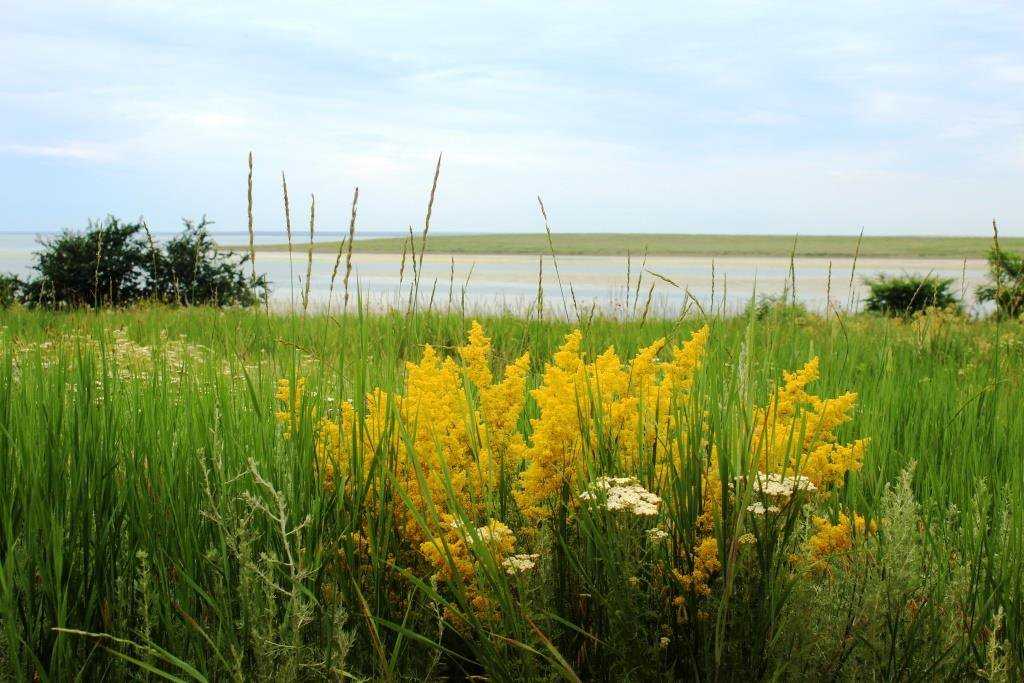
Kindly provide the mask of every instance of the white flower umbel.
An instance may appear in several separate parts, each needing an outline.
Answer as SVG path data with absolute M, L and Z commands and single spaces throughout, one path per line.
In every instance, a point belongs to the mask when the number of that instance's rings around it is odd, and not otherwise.
M 514 575 L 525 573 L 535 568 L 536 563 L 539 558 L 539 554 L 520 554 L 513 555 L 503 560 L 502 564 L 507 574 Z
M 592 501 L 602 502 L 607 509 L 613 511 L 627 511 L 638 516 L 656 516 L 661 502 L 660 497 L 641 486 L 635 478 L 629 477 L 611 477 L 603 476 L 592 483 L 587 491 L 580 494 L 580 500 L 587 502 Z
M 785 476 L 775 473 L 766 473 L 758 471 L 753 477 L 752 488 L 755 495 L 776 501 L 783 502 L 791 498 L 797 493 L 813 493 L 818 490 L 810 479 L 802 475 L 792 476 Z M 742 482 L 744 477 L 739 477 L 737 481 Z
M 747 507 L 747 511 L 758 516 L 763 516 L 767 514 L 775 514 L 781 511 L 778 506 L 772 505 L 766 507 L 759 501 L 757 501 Z
M 650 542 L 654 544 L 658 544 L 667 539 L 670 535 L 667 532 L 660 528 L 655 527 L 647 530 L 645 532 Z

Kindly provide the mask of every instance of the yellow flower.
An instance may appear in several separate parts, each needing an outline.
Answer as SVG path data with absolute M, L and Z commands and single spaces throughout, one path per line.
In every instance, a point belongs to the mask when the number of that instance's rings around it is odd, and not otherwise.
M 283 435 L 287 440 L 298 430 L 301 418 L 302 399 L 304 395 L 306 382 L 304 378 L 298 378 L 293 392 L 290 381 L 286 377 L 278 380 L 274 398 L 285 405 L 275 411 L 275 419 L 283 425 Z
M 806 542 L 805 547 L 811 559 L 812 566 L 819 570 L 827 569 L 828 558 L 843 555 L 853 548 L 855 539 L 864 537 L 866 533 L 874 533 L 878 530 L 876 523 L 866 524 L 864 517 L 855 513 L 852 520 L 847 514 L 841 512 L 837 523 L 833 524 L 826 518 L 816 516 L 811 519 L 816 531 Z
M 566 336 L 564 343 L 554 356 L 554 362 L 546 366 L 541 387 L 531 391 L 541 416 L 532 420 L 532 442 L 524 453 L 530 464 L 521 476 L 520 489 L 516 496 L 521 509 L 528 517 L 536 519 L 546 517 L 547 511 L 542 507 L 545 501 L 560 491 L 571 479 L 575 471 L 581 447 L 581 427 L 578 417 L 578 401 L 586 400 L 578 391 L 584 364 L 580 353 L 581 333 L 577 330 Z
M 795 373 L 785 372 L 783 386 L 779 388 L 766 408 L 756 410 L 753 438 L 753 455 L 757 468 L 765 472 L 782 474 L 784 470 L 807 477 L 819 488 L 841 483 L 846 473 L 861 467 L 868 440 L 863 439 L 847 444 L 839 444 L 835 432 L 837 428 L 852 419 L 852 412 L 857 400 L 857 394 L 850 392 L 831 399 L 823 399 L 808 393 L 805 387 L 819 377 L 819 361 L 816 356 Z
M 491 342 L 485 335 L 482 327 L 476 320 L 472 321 L 467 345 L 458 348 L 458 352 L 463 362 L 468 377 L 478 387 L 488 387 L 491 383 L 492 377 L 490 367 Z
M 691 592 L 698 596 L 708 596 L 711 592 L 709 581 L 721 568 L 721 564 L 719 560 L 717 540 L 712 536 L 708 536 L 700 541 L 690 554 L 690 560 L 692 568 L 689 573 L 684 574 L 678 570 L 674 570 L 673 574 L 680 583 L 685 591 Z
M 315 450 L 320 471 L 326 488 L 333 489 L 335 478 L 351 476 L 356 470 L 356 460 L 361 459 L 358 470 L 363 477 L 367 476 L 375 454 L 385 438 L 392 431 L 389 426 L 389 409 L 394 398 L 379 388 L 366 395 L 363 419 L 358 419 L 353 405 L 349 400 L 342 403 L 339 416 L 335 418 L 324 417 L 318 422 L 316 430 Z M 396 439 L 392 436 L 389 443 L 392 449 L 396 447 Z M 353 453 L 352 447 L 354 439 L 359 445 Z
M 590 363 L 585 361 L 580 351 L 582 336 L 578 330 L 567 335 L 562 346 L 545 369 L 541 386 L 531 392 L 541 415 L 531 421 L 531 441 L 524 454 L 529 464 L 521 476 L 516 498 L 522 511 L 529 519 L 540 520 L 550 515 L 549 503 L 567 491 L 572 497 L 579 485 L 577 474 L 582 470 L 584 453 L 612 453 L 626 469 L 636 468 L 642 455 L 644 459 L 657 453 L 678 452 L 679 440 L 672 408 L 684 403 L 705 348 L 709 328 L 705 327 L 696 332 L 682 347 L 673 349 L 671 362 L 659 364 L 657 357 L 666 342 L 660 338 L 637 353 L 627 366 L 611 346 Z
M 489 556 L 493 563 L 508 573 L 527 569 L 524 558 L 535 560 L 537 556 L 514 555 L 516 539 L 512 531 L 502 522 L 491 518 L 485 525 L 472 531 L 458 520 L 448 517 L 444 524 L 444 534 L 419 544 L 420 553 L 433 569 L 435 577 L 441 580 L 458 580 L 463 584 L 474 610 L 478 615 L 491 617 L 496 616 L 492 604 L 483 594 L 475 580 L 477 567 L 481 553 Z M 510 565 L 506 563 L 514 558 Z

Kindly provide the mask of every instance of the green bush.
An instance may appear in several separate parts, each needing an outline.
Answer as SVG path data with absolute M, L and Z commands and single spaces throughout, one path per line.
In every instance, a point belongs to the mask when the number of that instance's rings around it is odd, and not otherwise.
M 150 300 L 181 305 L 252 305 L 266 296 L 267 284 L 264 277 L 246 277 L 244 266 L 250 257 L 218 252 L 206 229 L 210 223 L 205 217 L 197 223 L 185 219 L 184 231 L 161 247 L 150 239 L 143 222 L 125 223 L 112 216 L 100 222 L 91 222 L 84 232 L 66 230 L 55 237 L 41 242 L 42 248 L 36 255 L 34 269 L 38 275 L 19 287 L 19 298 L 25 305 L 54 308 L 120 306 Z
M 155 253 L 151 269 L 150 296 L 164 302 L 186 305 L 204 304 L 221 306 L 234 305 L 250 306 L 261 301 L 267 290 L 265 275 L 253 279 L 245 273 L 244 266 L 249 260 L 249 255 L 240 256 L 230 252 L 219 252 L 207 229 L 213 223 L 204 216 L 198 223 L 185 219 L 182 233 L 167 242 L 163 249 Z
M 8 308 L 18 300 L 23 284 L 18 276 L 7 274 L 0 274 L 0 309 Z
M 989 270 L 991 282 L 978 288 L 975 294 L 979 302 L 995 302 L 998 314 L 1017 319 L 1024 313 L 1024 259 L 1021 255 L 1004 251 L 997 246 L 991 249 L 988 256 Z
M 870 289 L 870 293 L 865 302 L 868 311 L 895 316 L 907 316 L 932 308 L 960 308 L 960 302 L 949 290 L 953 279 L 930 276 L 911 275 L 893 276 L 882 274 L 876 277 L 865 279 L 865 283 Z
M 42 249 L 36 253 L 36 264 L 32 267 L 39 275 L 26 283 L 22 296 L 24 303 L 51 307 L 116 306 L 129 304 L 145 297 L 145 261 L 148 251 L 147 244 L 141 236 L 142 224 L 125 224 L 112 216 L 101 222 L 91 222 L 84 232 L 64 231 L 53 238 L 41 240 Z

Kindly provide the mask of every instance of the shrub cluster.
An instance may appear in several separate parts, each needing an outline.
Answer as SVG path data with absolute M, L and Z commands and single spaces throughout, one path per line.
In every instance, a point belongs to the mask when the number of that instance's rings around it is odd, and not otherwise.
M 954 280 L 932 276 L 909 275 L 895 276 L 882 274 L 874 278 L 866 279 L 865 283 L 871 291 L 865 302 L 867 311 L 896 316 L 907 316 L 933 308 L 945 309 L 950 308 L 959 309 L 960 303 L 949 289 Z
M 161 245 L 155 243 L 143 222 L 127 223 L 110 216 L 103 221 L 93 222 L 82 232 L 66 230 L 53 238 L 42 240 L 33 270 L 38 274 L 24 282 L 14 276 L 0 275 L 0 305 L 8 306 L 17 301 L 26 306 L 55 308 L 123 306 L 145 301 L 182 305 L 250 306 L 263 300 L 267 293 L 266 276 L 247 276 L 244 267 L 250 256 L 218 251 L 207 230 L 212 223 L 204 217 L 198 222 L 185 219 L 183 232 Z
M 1019 318 L 1024 312 L 1024 257 L 1018 254 L 1007 252 L 996 246 L 989 251 L 988 259 L 991 282 L 978 288 L 976 294 L 978 301 L 995 303 L 998 313 L 1009 318 Z
M 0 309 L 7 308 L 15 303 L 23 286 L 22 281 L 16 275 L 0 274 Z

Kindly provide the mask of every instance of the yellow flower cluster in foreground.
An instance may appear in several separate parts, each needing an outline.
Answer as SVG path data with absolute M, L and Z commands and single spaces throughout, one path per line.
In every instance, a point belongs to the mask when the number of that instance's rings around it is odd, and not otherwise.
M 759 470 L 766 472 L 779 472 L 786 470 L 805 476 L 819 488 L 839 483 L 848 471 L 860 468 L 868 440 L 860 439 L 848 444 L 839 444 L 835 434 L 836 428 L 851 419 L 851 412 L 857 400 L 857 393 L 850 392 L 827 400 L 807 393 L 806 386 L 819 377 L 819 359 L 814 357 L 800 371 L 784 373 L 784 382 L 767 408 L 756 410 L 753 446 Z
M 532 420 L 531 443 L 525 454 L 528 465 L 522 475 L 517 500 L 524 514 L 533 519 L 544 519 L 550 512 L 549 503 L 567 489 L 571 489 L 582 468 L 584 455 L 602 449 L 613 452 L 626 471 L 636 469 L 640 455 L 671 452 L 680 445 L 667 437 L 676 430 L 676 407 L 684 406 L 708 338 L 708 329 L 705 325 L 681 347 L 673 348 L 669 363 L 657 363 L 657 356 L 666 343 L 662 338 L 638 352 L 628 365 L 624 364 L 611 347 L 590 363 L 585 363 L 580 350 L 582 335 L 577 331 L 571 333 L 545 370 L 541 386 L 532 392 L 541 416 Z
M 806 391 L 820 373 L 816 357 L 785 379 L 765 407 L 754 409 L 748 462 L 732 462 L 732 471 L 757 473 L 722 489 L 716 445 L 687 443 L 708 418 L 690 394 L 710 337 L 708 327 L 699 328 L 683 345 L 666 350 L 666 339 L 658 339 L 624 362 L 611 347 L 589 361 L 582 350 L 583 334 L 573 330 L 544 368 L 528 409 L 527 379 L 531 360 L 527 353 L 495 372 L 491 342 L 480 325 L 473 321 L 466 344 L 447 356 L 427 344 L 418 362 L 406 362 L 404 388 L 390 394 L 376 387 L 358 402 L 346 401 L 313 424 L 316 457 L 324 486 L 349 491 L 354 483 L 365 482 L 375 462 L 379 480 L 394 487 L 395 495 L 366 501 L 367 505 L 389 505 L 411 559 L 425 564 L 437 580 L 461 582 L 476 614 L 494 614 L 494 607 L 479 580 L 482 555 L 489 557 L 488 568 L 522 581 L 538 570 L 543 554 L 537 530 L 557 513 L 561 519 L 578 514 L 605 514 L 635 520 L 638 545 L 645 542 L 667 564 L 663 573 L 674 587 L 666 598 L 682 608 L 688 600 L 706 598 L 721 567 L 723 489 L 732 497 L 746 490 L 751 500 L 740 511 L 748 516 L 736 543 L 747 546 L 756 541 L 753 526 L 842 484 L 847 472 L 860 468 L 867 440 L 840 443 L 835 431 L 850 419 L 857 397 L 853 392 L 825 400 Z M 681 529 L 661 502 L 676 495 L 670 479 L 695 463 L 699 468 L 698 507 L 689 529 Z M 843 550 L 864 527 L 864 518 L 842 516 L 837 526 L 817 517 L 809 555 L 819 559 Z M 276 395 L 282 407 L 276 414 L 288 439 L 300 428 L 305 381 L 299 378 L 295 387 L 281 379 Z

